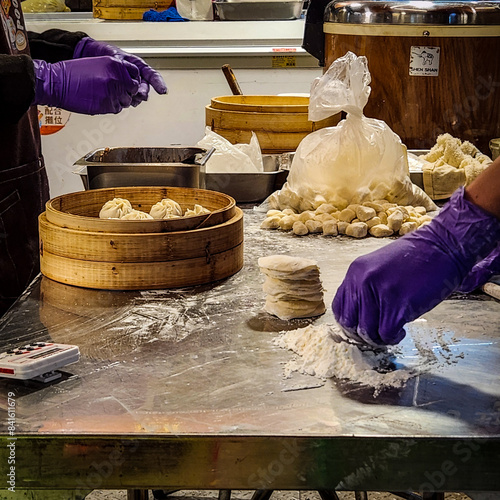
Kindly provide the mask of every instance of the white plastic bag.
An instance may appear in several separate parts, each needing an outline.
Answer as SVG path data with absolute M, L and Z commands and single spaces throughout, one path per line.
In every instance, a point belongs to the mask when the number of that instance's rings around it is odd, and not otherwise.
M 249 172 L 254 173 L 263 171 L 263 163 L 261 149 L 256 134 L 252 132 L 252 137 L 249 144 L 238 144 L 234 145 L 226 139 L 213 131 L 207 126 L 205 132 L 205 137 L 198 142 L 197 146 L 208 150 L 213 147 L 216 149 L 206 164 L 206 173 L 236 173 Z
M 176 7 L 178 12 L 181 17 L 194 21 L 204 21 L 213 20 L 213 11 L 212 0 L 176 0 Z
M 437 209 L 432 201 L 419 187 L 412 184 L 409 175 L 406 149 L 399 138 L 384 121 L 362 116 L 363 109 L 367 102 L 371 90 L 369 86 L 371 80 L 366 57 L 358 57 L 349 51 L 345 56 L 334 61 L 326 73 L 314 81 L 311 88 L 309 119 L 313 121 L 324 119 L 341 111 L 348 112 L 347 117 L 335 126 L 318 130 L 306 136 L 299 145 L 293 160 L 287 181 L 281 190 L 270 196 L 269 203 L 274 208 L 291 208 L 298 211 L 315 209 L 323 203 L 330 203 L 341 210 L 350 204 L 384 199 L 402 205 L 420 205 L 429 210 Z

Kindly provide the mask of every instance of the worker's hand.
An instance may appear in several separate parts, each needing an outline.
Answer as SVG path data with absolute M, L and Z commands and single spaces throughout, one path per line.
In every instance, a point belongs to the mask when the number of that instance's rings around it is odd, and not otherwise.
M 113 45 L 97 41 L 89 37 L 85 37 L 76 45 L 73 57 L 76 59 L 85 57 L 110 56 L 123 60 L 135 65 L 139 71 L 141 79 L 139 90 L 134 98 L 132 105 L 135 106 L 148 99 L 149 89 L 151 85 L 158 94 L 167 94 L 167 88 L 165 82 L 160 74 L 149 66 L 144 60 L 139 57 L 132 54 L 128 53 Z
M 399 343 L 405 336 L 404 325 L 430 310 L 459 288 L 478 262 L 485 258 L 497 247 L 500 240 L 500 221 L 464 198 L 464 191 L 463 187 L 455 192 L 450 200 L 432 222 L 376 251 L 355 260 L 351 265 L 343 282 L 339 288 L 333 302 L 333 311 L 337 320 L 349 335 L 370 345 L 386 345 Z
M 91 115 L 120 112 L 124 108 L 129 107 L 138 91 L 140 80 L 139 72 L 136 66 L 109 56 L 101 57 L 63 61 L 52 64 L 39 60 L 34 60 L 35 78 L 36 79 L 34 104 L 39 104 L 58 107 L 74 112 Z
M 500 274 L 500 241 L 496 248 L 485 258 L 476 264 L 460 285 L 458 291 L 466 293 L 470 292 L 485 284 L 491 277 L 497 274 Z

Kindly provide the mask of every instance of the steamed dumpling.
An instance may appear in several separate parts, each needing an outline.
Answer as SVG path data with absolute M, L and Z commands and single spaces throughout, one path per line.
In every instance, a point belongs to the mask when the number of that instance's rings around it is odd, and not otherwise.
M 121 218 L 121 220 L 136 220 L 153 219 L 153 217 L 149 214 L 145 212 L 133 209 L 133 210 L 128 213 Z
M 185 216 L 193 216 L 198 215 L 209 214 L 212 212 L 211 211 L 204 207 L 198 204 L 195 204 L 193 209 L 187 209 L 184 215 Z
M 164 219 L 182 217 L 182 210 L 179 204 L 173 200 L 168 198 L 165 198 L 151 207 L 150 214 L 154 219 Z
M 99 215 L 100 218 L 114 218 L 119 219 L 133 210 L 131 203 L 127 199 L 119 198 L 115 198 L 105 203 L 101 209 Z

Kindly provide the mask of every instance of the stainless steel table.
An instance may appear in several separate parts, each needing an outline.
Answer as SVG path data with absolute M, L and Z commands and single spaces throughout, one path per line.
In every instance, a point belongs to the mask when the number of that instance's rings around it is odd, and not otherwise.
M 282 369 L 294 354 L 273 344 L 277 332 L 311 324 L 310 320 L 281 321 L 262 312 L 265 297 L 257 261 L 260 256 L 281 253 L 316 258 L 329 304 L 352 259 L 386 244 L 391 240 L 308 237 L 258 229 L 263 214 L 245 209 L 245 266 L 240 273 L 222 282 L 187 289 L 133 292 L 116 292 L 78 289 L 39 276 L 0 323 L 0 349 L 46 340 L 80 345 L 81 361 L 65 368 L 62 380 L 47 384 L 0 379 L 0 471 L 9 472 L 10 437 L 15 437 L 15 488 L 114 489 L 257 489 L 431 491 L 500 490 L 500 303 L 481 294 L 466 299 L 455 295 L 424 316 L 427 321 L 412 323 L 397 353 L 397 364 L 428 363 L 428 370 L 399 389 L 375 390 L 345 380 L 321 379 L 298 373 L 285 379 Z M 10 436 L 7 409 L 9 393 L 15 402 L 14 430 Z M 318 324 L 333 322 L 331 310 L 313 323 Z

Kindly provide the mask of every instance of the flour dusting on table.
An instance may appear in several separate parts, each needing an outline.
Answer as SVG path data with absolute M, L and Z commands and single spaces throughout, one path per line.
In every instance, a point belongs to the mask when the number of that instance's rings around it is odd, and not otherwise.
M 361 350 L 355 345 L 345 342 L 336 342 L 330 334 L 339 328 L 335 325 L 324 324 L 316 326 L 310 326 L 282 333 L 274 340 L 275 344 L 283 348 L 289 349 L 300 356 L 288 362 L 285 367 L 285 376 L 289 376 L 294 371 L 315 376 L 321 378 L 332 378 L 345 379 L 378 388 L 387 387 L 402 387 L 408 379 L 415 375 L 415 371 L 402 368 L 397 370 L 384 372 L 392 355 L 389 349 L 383 352 L 365 351 Z

